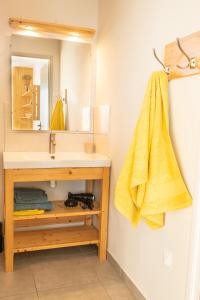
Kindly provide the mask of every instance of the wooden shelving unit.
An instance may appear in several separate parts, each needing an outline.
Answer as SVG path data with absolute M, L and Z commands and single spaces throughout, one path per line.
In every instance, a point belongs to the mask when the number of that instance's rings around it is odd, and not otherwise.
M 4 217 L 5 221 L 5 272 L 13 272 L 14 254 L 20 252 L 76 246 L 81 245 L 94 244 L 98 245 L 100 262 L 106 260 L 107 238 L 108 196 L 109 190 L 109 177 L 110 167 L 83 167 L 79 168 L 64 168 L 42 169 L 5 169 L 5 213 Z M 86 192 L 93 192 L 93 184 L 95 179 L 101 181 L 101 197 L 100 201 L 95 203 L 93 210 L 88 209 L 84 210 L 80 206 L 72 208 L 66 208 L 63 201 L 57 201 L 53 202 L 53 209 L 41 215 L 23 216 L 13 216 L 14 206 L 14 183 L 20 182 L 49 181 L 52 180 L 86 180 Z M 36 228 L 32 229 L 27 227 L 46 225 L 73 223 L 73 222 L 82 221 L 83 225 L 57 228 L 40 229 Z M 93 216 L 98 216 L 99 229 L 97 230 L 93 225 Z M 19 230 L 20 227 L 26 227 L 26 231 Z

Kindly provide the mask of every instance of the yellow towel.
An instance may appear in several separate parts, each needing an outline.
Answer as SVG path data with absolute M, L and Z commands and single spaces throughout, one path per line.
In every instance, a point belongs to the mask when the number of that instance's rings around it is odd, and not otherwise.
M 28 210 L 14 211 L 14 216 L 24 216 L 35 215 L 39 215 L 44 213 L 44 210 L 40 210 L 37 209 L 33 210 Z
M 184 183 L 174 154 L 169 134 L 168 109 L 168 80 L 167 75 L 163 72 L 154 72 L 149 81 L 141 113 L 135 130 L 134 137 L 116 186 L 115 197 L 115 204 L 118 210 L 136 226 L 142 217 L 148 225 L 153 228 L 159 228 L 164 226 L 164 213 L 174 210 L 183 208 L 191 205 L 192 201 L 191 197 Z
M 52 114 L 50 126 L 51 131 L 52 130 L 62 130 L 66 129 L 64 127 L 64 118 L 63 107 L 63 103 L 61 99 L 57 100 L 54 110 Z

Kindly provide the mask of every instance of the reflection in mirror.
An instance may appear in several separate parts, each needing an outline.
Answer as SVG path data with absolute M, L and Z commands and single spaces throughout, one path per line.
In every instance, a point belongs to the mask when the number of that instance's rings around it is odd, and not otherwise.
M 13 35 L 11 40 L 12 48 L 11 64 L 12 78 L 12 130 L 56 130 L 83 131 L 87 132 L 91 130 L 91 92 L 92 88 L 91 84 L 92 70 L 92 48 L 90 43 L 71 42 L 71 41 Z
M 48 114 L 49 106 L 48 81 L 48 77 L 49 59 L 43 59 L 30 57 L 16 56 L 12 56 L 11 60 L 12 62 L 12 99 L 13 103 L 12 108 L 12 119 L 13 129 L 22 130 L 38 130 L 42 129 L 47 131 L 49 127 L 49 118 Z

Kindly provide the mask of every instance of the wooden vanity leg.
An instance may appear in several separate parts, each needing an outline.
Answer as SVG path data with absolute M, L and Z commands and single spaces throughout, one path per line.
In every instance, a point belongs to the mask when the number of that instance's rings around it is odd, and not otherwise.
M 86 180 L 86 184 L 85 182 L 86 186 L 85 189 L 86 193 L 93 193 L 94 181 L 92 180 Z M 86 216 L 85 219 L 85 225 L 90 226 L 92 225 L 92 216 Z
M 107 236 L 108 216 L 108 208 L 109 188 L 109 173 L 110 169 L 108 168 L 104 168 L 103 170 L 102 189 L 101 199 L 100 208 L 101 212 L 100 219 L 100 226 L 99 233 L 100 235 L 99 240 L 100 238 L 99 247 L 99 257 L 100 261 L 104 261 L 106 260 L 107 250 Z
M 12 179 L 12 175 L 10 170 L 6 170 L 5 173 L 5 210 L 4 208 L 5 232 L 4 238 L 5 244 L 5 271 L 8 272 L 13 272 L 13 268 L 14 250 L 13 252 L 14 244 L 14 230 L 13 221 L 14 191 L 13 192 L 14 187 L 14 183 Z

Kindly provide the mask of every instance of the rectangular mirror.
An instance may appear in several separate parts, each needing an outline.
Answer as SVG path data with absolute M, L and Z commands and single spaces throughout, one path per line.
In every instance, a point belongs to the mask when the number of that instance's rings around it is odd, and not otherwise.
M 93 54 L 92 43 L 53 39 L 51 38 L 23 36 L 21 35 L 12 35 L 11 40 L 11 67 L 12 89 L 12 130 L 27 131 L 66 130 L 72 132 L 91 132 L 92 121 L 92 70 Z

